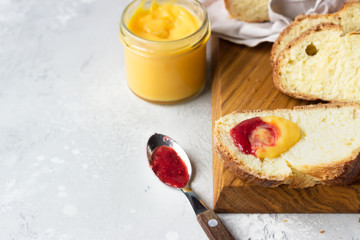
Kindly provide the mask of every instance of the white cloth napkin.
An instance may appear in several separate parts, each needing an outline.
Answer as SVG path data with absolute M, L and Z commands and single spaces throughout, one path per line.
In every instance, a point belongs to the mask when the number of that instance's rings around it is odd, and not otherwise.
M 224 0 L 201 0 L 207 9 L 211 25 L 212 33 L 217 35 L 221 38 L 225 39 L 238 44 L 243 44 L 251 47 L 263 42 L 274 42 L 282 30 L 293 20 L 294 16 L 302 13 L 305 14 L 318 14 L 331 13 L 340 10 L 346 0 L 288 0 L 288 2 L 292 2 L 292 4 L 296 4 L 296 7 L 286 9 L 282 9 L 284 5 L 281 5 L 284 0 L 270 0 L 268 6 L 269 10 L 270 22 L 258 23 L 248 23 L 233 19 L 231 19 L 225 7 Z M 312 1 L 310 5 L 308 1 Z

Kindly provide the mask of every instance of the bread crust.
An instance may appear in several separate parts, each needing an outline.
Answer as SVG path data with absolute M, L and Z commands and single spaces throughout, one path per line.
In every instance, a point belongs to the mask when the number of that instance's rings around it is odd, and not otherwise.
M 305 173 L 311 176 L 327 185 L 347 185 L 353 183 L 359 179 L 360 171 L 360 147 L 349 157 L 342 160 L 342 161 L 335 164 L 327 165 L 317 166 L 317 168 L 311 168 Z
M 245 22 L 252 23 L 257 23 L 266 22 L 270 20 L 269 16 L 265 18 L 256 17 L 255 19 L 248 19 L 241 16 L 234 16 L 232 13 L 232 11 L 230 5 L 230 1 L 232 0 L 224 0 L 225 6 L 231 18 L 237 19 Z
M 301 170 L 301 172 L 314 178 L 314 181 L 304 184 L 297 182 L 291 182 L 291 176 L 280 178 L 267 178 L 263 176 L 260 176 L 246 166 L 240 164 L 241 162 L 236 158 L 235 160 L 227 148 L 217 139 L 220 139 L 216 123 L 214 130 L 214 148 L 219 157 L 227 168 L 236 176 L 246 183 L 252 185 L 256 185 L 268 187 L 275 187 L 280 185 L 290 183 L 289 188 L 301 188 L 310 187 L 316 184 L 337 185 L 345 185 L 350 184 L 360 179 L 360 148 L 354 151 L 352 155 L 341 160 L 333 164 L 321 164 Z M 360 110 L 360 105 L 351 103 L 330 103 L 328 104 L 322 104 L 299 106 L 294 107 L 292 110 L 324 109 L 331 108 L 341 108 L 345 106 L 350 106 Z M 268 112 L 275 113 L 279 111 L 287 111 L 292 109 L 277 109 L 273 110 L 236 110 L 230 114 Z
M 274 84 L 277 89 L 285 94 L 295 98 L 307 100 L 309 101 L 322 100 L 334 102 L 342 102 L 337 100 L 331 99 L 321 99 L 312 95 L 304 93 L 294 92 L 290 91 L 283 86 L 281 80 L 280 73 L 280 69 L 282 62 L 286 55 L 291 49 L 291 48 L 295 46 L 304 40 L 307 36 L 317 32 L 329 29 L 338 29 L 340 34 L 342 31 L 342 27 L 339 25 L 331 23 L 323 23 L 318 25 L 317 25 L 307 30 L 288 44 L 286 48 L 282 50 L 282 51 L 278 57 L 273 68 L 273 74 L 272 72 L 273 80 Z
M 239 164 L 240 161 L 238 161 L 232 157 L 230 152 L 228 151 L 226 147 L 222 145 L 222 143 L 217 141 L 219 138 L 218 134 L 215 130 L 214 139 L 215 151 L 224 164 L 233 174 L 241 179 L 245 183 L 251 185 L 256 185 L 268 187 L 276 187 L 284 182 L 285 178 L 278 178 L 280 179 L 272 178 L 265 178 L 259 175 L 251 169 L 244 165 Z
M 341 174 L 336 177 L 332 179 L 327 179 L 323 180 L 324 183 L 328 185 L 347 185 L 355 182 L 359 180 L 360 174 L 360 149 L 359 149 L 352 155 L 352 160 L 346 161 L 340 164 L 333 166 L 338 172 L 342 172 Z M 325 168 L 324 168 L 322 173 L 323 173 L 329 170 Z
M 360 2 L 358 1 L 352 1 L 354 2 L 347 1 L 343 6 L 338 12 L 328 14 L 306 15 L 301 15 L 297 16 L 293 22 L 292 22 L 281 32 L 276 40 L 273 45 L 272 48 L 270 55 L 270 62 L 273 67 L 278 58 L 280 53 L 278 55 L 279 50 L 281 42 L 282 42 L 284 37 L 291 32 L 293 28 L 294 28 L 303 21 L 307 19 L 315 19 L 324 18 L 324 19 L 328 18 L 340 20 L 340 16 L 339 15 L 348 10 L 352 5 L 356 5 L 360 4 Z M 282 53 L 283 49 L 280 49 Z M 288 47 L 284 47 L 284 50 L 286 48 Z

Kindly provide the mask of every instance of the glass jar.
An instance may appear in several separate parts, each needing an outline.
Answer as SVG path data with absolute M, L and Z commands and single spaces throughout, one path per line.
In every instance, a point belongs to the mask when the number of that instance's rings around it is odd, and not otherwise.
M 158 5 L 166 2 L 182 6 L 195 16 L 199 18 L 201 24 L 198 30 L 189 36 L 177 40 L 165 41 L 154 41 L 141 38 L 137 36 L 129 30 L 128 23 L 134 13 L 141 4 L 146 7 L 150 6 L 153 0 L 135 0 L 127 6 L 123 12 L 120 25 L 120 37 L 124 46 L 126 75 L 129 88 L 134 94 L 143 99 L 151 102 L 160 103 L 174 103 L 188 99 L 198 94 L 204 88 L 206 76 L 206 44 L 209 38 L 211 30 L 206 10 L 202 4 L 196 0 L 157 0 Z

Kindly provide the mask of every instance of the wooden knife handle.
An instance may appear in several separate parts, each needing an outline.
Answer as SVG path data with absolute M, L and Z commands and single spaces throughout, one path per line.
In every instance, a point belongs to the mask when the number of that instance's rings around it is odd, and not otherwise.
M 197 219 L 203 229 L 210 240 L 234 240 L 234 239 L 220 220 L 214 212 L 214 211 L 209 209 L 197 215 Z

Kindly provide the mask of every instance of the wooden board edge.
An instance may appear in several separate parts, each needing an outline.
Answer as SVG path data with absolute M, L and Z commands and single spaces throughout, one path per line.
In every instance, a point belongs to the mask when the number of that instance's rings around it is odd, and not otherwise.
M 221 93 L 219 77 L 220 75 L 220 69 L 218 68 L 219 64 L 217 64 L 219 60 L 218 58 L 219 54 L 219 38 L 212 36 L 211 39 L 211 61 L 212 77 L 211 90 L 212 88 L 211 94 L 212 116 L 212 126 L 211 131 L 213 131 L 215 121 L 220 117 L 221 113 L 221 102 L 214 100 L 219 99 L 217 96 Z M 212 137 L 212 155 L 213 159 L 212 164 L 213 173 L 213 208 L 215 209 L 217 203 L 221 193 L 220 189 L 221 183 L 221 178 L 214 178 L 223 172 L 223 167 L 221 162 L 218 158 L 216 153 L 213 147 L 214 142 Z
M 360 201 L 359 197 L 360 191 L 360 183 L 357 184 L 349 185 L 346 190 L 343 186 L 334 186 L 318 185 L 315 193 L 309 189 L 289 189 L 285 186 L 277 187 L 283 194 L 278 191 L 272 191 L 269 188 L 256 186 L 252 187 L 254 191 L 250 190 L 249 186 L 239 187 L 223 187 L 219 196 L 218 201 L 213 210 L 220 213 L 306 213 L 335 213 L 339 214 L 360 213 Z M 308 203 L 314 203 L 312 199 L 313 198 L 317 199 L 326 192 L 330 193 L 330 195 L 325 194 L 328 198 L 324 199 L 314 205 L 309 205 Z M 274 199 L 278 199 L 273 194 L 281 194 L 281 200 L 274 202 Z M 329 191 L 329 188 L 333 188 L 335 187 L 340 191 Z M 243 196 L 245 199 L 239 199 L 239 196 Z M 341 199 L 339 202 L 339 197 L 341 194 Z M 347 204 L 347 202 L 351 202 L 353 204 Z M 236 201 L 227 201 L 231 199 Z M 293 204 L 297 204 L 296 208 Z M 265 201 L 260 203 L 259 201 Z M 256 197 L 253 196 L 255 193 Z

